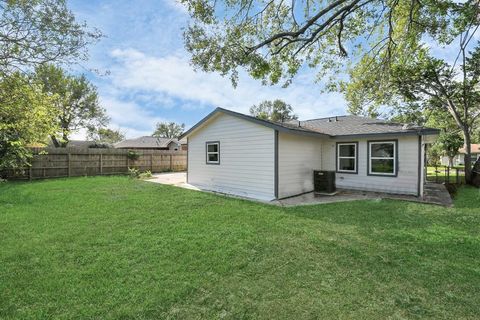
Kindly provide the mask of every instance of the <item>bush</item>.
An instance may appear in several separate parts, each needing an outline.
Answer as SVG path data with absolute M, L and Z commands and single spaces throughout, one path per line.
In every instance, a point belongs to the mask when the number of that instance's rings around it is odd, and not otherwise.
M 152 173 L 149 170 L 142 172 L 138 169 L 134 168 L 128 168 L 128 173 L 130 178 L 135 179 L 147 179 L 152 177 Z
M 140 154 L 134 151 L 128 151 L 128 154 L 127 155 L 128 159 L 134 161 L 139 159 L 140 155 Z

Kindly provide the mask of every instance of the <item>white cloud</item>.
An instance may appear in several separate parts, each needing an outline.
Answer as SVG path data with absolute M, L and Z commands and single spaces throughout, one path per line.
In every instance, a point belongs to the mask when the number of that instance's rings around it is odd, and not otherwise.
M 340 114 L 345 113 L 345 102 L 341 94 L 322 94 L 318 84 L 314 83 L 315 76 L 313 72 L 304 74 L 286 89 L 278 86 L 263 86 L 257 81 L 253 80 L 246 75 L 241 75 L 237 89 L 233 88 L 228 78 L 224 78 L 217 74 L 200 72 L 195 72 L 186 57 L 179 54 L 157 57 L 147 55 L 137 50 L 131 49 L 122 50 L 117 49 L 112 52 L 112 57 L 117 60 L 116 66 L 112 68 L 112 81 L 114 86 L 121 90 L 128 90 L 148 93 L 160 97 L 161 102 L 173 99 L 181 99 L 185 104 L 182 109 L 203 108 L 207 106 L 218 106 L 242 112 L 247 112 L 250 106 L 264 100 L 281 99 L 291 104 L 302 119 Z

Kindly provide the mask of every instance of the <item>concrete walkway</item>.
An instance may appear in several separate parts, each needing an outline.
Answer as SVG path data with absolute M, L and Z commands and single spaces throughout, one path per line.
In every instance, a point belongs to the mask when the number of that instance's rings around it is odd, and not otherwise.
M 427 184 L 425 188 L 425 195 L 424 199 L 415 196 L 405 195 L 397 195 L 384 193 L 349 190 L 338 190 L 336 194 L 331 196 L 325 195 L 316 195 L 312 192 L 297 196 L 280 200 L 275 200 L 270 202 L 247 198 L 249 200 L 275 205 L 288 207 L 292 206 L 321 204 L 361 200 L 373 200 L 390 199 L 442 205 L 443 206 L 451 206 L 452 202 L 451 198 L 445 186 L 438 184 Z M 203 191 L 215 193 L 209 190 L 204 190 L 191 185 L 186 182 L 186 172 L 177 172 L 171 173 L 154 174 L 152 178 L 145 181 L 163 184 L 171 185 L 192 190 Z M 238 198 L 243 198 L 238 196 L 232 196 Z

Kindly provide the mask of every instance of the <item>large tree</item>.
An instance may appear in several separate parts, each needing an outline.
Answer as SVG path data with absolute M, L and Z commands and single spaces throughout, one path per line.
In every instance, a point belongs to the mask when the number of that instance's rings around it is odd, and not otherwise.
M 273 101 L 264 101 L 257 105 L 252 106 L 250 109 L 250 114 L 258 118 L 268 120 L 279 122 L 282 122 L 290 120 L 298 119 L 298 116 L 293 113 L 293 108 L 288 104 L 281 100 L 277 99 Z
M 185 128 L 185 124 L 180 124 L 173 122 L 160 122 L 156 124 L 155 132 L 151 135 L 155 137 L 170 138 L 177 138 L 183 133 Z
M 106 144 L 111 145 L 115 143 L 119 142 L 125 139 L 125 135 L 118 129 L 102 128 L 97 128 L 93 127 L 88 129 L 88 135 L 87 133 L 88 138 L 94 141 L 98 144 Z
M 67 74 L 62 68 L 51 64 L 46 64 L 36 68 L 35 73 L 36 79 L 42 84 L 44 92 L 53 98 L 55 107 L 58 109 L 58 124 L 60 129 L 56 134 L 51 137 L 53 142 L 56 147 L 65 147 L 68 143 L 70 134 L 80 129 L 97 128 L 104 127 L 108 122 L 105 109 L 99 105 L 97 89 L 88 81 L 84 75 L 76 76 Z
M 453 164 L 453 159 L 458 155 L 459 151 L 463 144 L 463 139 L 458 133 L 454 132 L 442 132 L 439 137 L 436 143 L 440 148 L 445 156 L 449 157 L 449 167 L 453 167 L 454 163 Z
M 276 84 L 283 79 L 288 84 L 301 67 L 305 65 L 316 68 L 322 77 L 327 72 L 335 78 L 337 74 L 331 69 L 343 69 L 354 65 L 364 57 L 373 56 L 381 56 L 385 66 L 405 55 L 415 51 L 420 40 L 426 37 L 432 38 L 438 43 L 447 43 L 458 34 L 475 14 L 479 2 L 471 0 L 463 3 L 451 0 L 346 0 L 324 1 L 297 0 L 287 1 L 253 0 L 180 0 L 188 9 L 193 19 L 185 34 L 186 47 L 192 54 L 192 61 L 195 66 L 207 71 L 217 71 L 224 75 L 230 75 L 235 84 L 237 80 L 239 68 L 244 68 L 252 77 Z M 350 55 L 352 59 L 341 59 Z
M 18 169 L 28 165 L 30 156 L 28 145 L 36 143 L 44 143 L 49 135 L 55 132 L 56 126 L 56 110 L 53 108 L 52 99 L 43 93 L 40 87 L 19 73 L 14 73 L 7 77 L 3 77 L 0 83 L 0 175 L 3 170 L 10 169 Z
M 101 32 L 87 28 L 86 24 L 77 22 L 74 16 L 68 9 L 64 0 L 0 0 L 0 75 L 17 70 L 27 71 L 32 67 L 49 62 L 65 63 L 87 58 L 87 46 L 101 37 Z

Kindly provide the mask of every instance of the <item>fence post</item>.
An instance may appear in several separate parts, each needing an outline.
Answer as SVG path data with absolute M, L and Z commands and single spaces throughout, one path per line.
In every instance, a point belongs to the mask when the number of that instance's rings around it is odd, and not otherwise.
M 150 170 L 153 174 L 153 153 L 151 153 L 150 156 L 150 169 L 152 170 Z
M 174 155 L 170 154 L 170 171 L 173 171 L 173 156 Z
M 456 168 L 456 183 L 458 186 L 459 182 L 459 170 L 460 169 Z
M 29 181 L 33 180 L 32 179 L 32 164 L 30 164 L 29 169 Z
M 99 158 L 99 165 L 100 175 L 104 174 L 103 173 L 103 155 L 104 154 L 100 153 Z
M 67 155 L 68 169 L 68 177 L 71 177 L 71 156 L 70 151 Z

